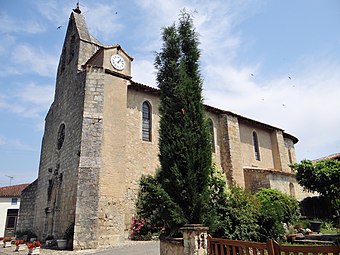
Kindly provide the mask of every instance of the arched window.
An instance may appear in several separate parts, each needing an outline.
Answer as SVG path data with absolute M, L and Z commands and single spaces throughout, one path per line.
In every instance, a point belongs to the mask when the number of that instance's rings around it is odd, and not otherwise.
M 255 159 L 259 161 L 260 161 L 260 154 L 259 145 L 257 133 L 254 130 L 253 132 L 253 143 L 254 151 Z
M 149 103 L 150 102 L 144 101 L 142 107 L 142 140 L 145 141 L 151 141 L 151 129 L 152 125 L 151 114 L 151 107 Z
M 213 121 L 210 119 L 208 119 L 208 126 L 210 133 L 210 137 L 211 149 L 214 154 L 215 152 L 215 144 L 214 140 L 215 142 L 214 135 L 214 128 Z
M 288 150 L 289 162 L 291 165 L 293 163 L 292 154 L 290 147 Z M 290 166 L 291 172 L 294 172 L 294 169 L 291 167 Z

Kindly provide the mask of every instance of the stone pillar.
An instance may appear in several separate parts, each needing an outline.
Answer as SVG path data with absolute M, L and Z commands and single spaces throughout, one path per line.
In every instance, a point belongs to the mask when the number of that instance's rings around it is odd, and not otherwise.
M 183 233 L 184 253 L 186 255 L 207 255 L 207 232 L 209 228 L 205 227 L 200 224 L 187 224 L 189 225 L 185 225 L 179 230 Z

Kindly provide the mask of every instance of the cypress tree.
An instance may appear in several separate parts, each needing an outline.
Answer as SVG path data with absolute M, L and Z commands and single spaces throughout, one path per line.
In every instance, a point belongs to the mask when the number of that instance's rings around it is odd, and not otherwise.
M 198 36 L 194 28 L 191 16 L 187 12 L 182 12 L 179 21 L 179 26 L 173 25 L 163 29 L 163 45 L 160 52 L 156 54 L 155 65 L 157 71 L 157 81 L 160 92 L 160 117 L 159 146 L 160 152 L 159 156 L 161 168 L 157 176 L 157 180 L 160 186 L 176 206 L 177 213 L 172 215 L 181 215 L 176 219 L 172 219 L 169 226 L 171 232 L 179 228 L 178 224 L 191 223 L 203 223 L 209 200 L 208 180 L 211 172 L 211 148 L 209 128 L 205 117 L 202 94 L 202 81 L 199 68 L 199 62 L 200 54 Z

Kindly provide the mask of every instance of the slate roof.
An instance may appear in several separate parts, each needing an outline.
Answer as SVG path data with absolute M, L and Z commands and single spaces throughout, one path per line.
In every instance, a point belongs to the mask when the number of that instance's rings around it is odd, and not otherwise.
M 26 188 L 29 184 L 22 184 L 18 185 L 14 185 L 10 186 L 0 187 L 0 197 L 20 197 L 21 195 L 22 190 Z

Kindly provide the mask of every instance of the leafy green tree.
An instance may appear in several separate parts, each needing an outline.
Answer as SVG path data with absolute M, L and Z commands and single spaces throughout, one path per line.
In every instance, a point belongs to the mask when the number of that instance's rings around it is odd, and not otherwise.
M 309 160 L 304 160 L 299 163 L 293 164 L 292 166 L 296 171 L 296 177 L 299 184 L 309 191 L 315 191 L 325 196 L 334 197 L 340 197 L 340 161 L 332 159 L 325 160 L 321 160 L 314 163 Z
M 258 223 L 259 213 L 259 203 L 255 196 L 254 196 L 238 186 L 234 185 L 229 189 L 227 189 L 223 175 L 216 175 L 216 169 L 215 174 L 211 180 L 212 184 L 210 187 L 212 189 L 211 196 L 211 209 L 212 213 L 209 214 L 208 220 L 214 221 L 206 224 L 210 227 L 209 232 L 215 237 L 220 237 L 229 239 L 251 241 L 257 241 L 259 238 L 258 231 L 260 227 Z M 211 214 L 213 217 L 209 218 Z
M 268 189 L 264 188 L 257 192 L 256 196 L 260 203 L 260 215 L 259 220 L 260 230 L 259 228 L 260 241 L 266 241 L 270 239 L 278 240 L 284 237 L 285 231 L 282 223 L 292 224 L 292 223 L 296 222 L 299 216 L 299 203 L 294 197 L 286 195 L 278 190 L 272 189 Z
M 329 200 L 332 206 L 333 210 L 340 210 L 340 161 L 332 159 L 327 159 L 314 162 L 308 160 L 304 160 L 299 163 L 294 164 L 290 165 L 296 170 L 296 176 L 298 183 L 308 191 L 317 192 Z
M 158 173 L 155 177 L 150 175 L 148 176 L 142 176 L 140 183 L 140 187 L 139 191 L 136 205 L 137 209 L 137 214 L 141 216 L 146 222 L 146 224 L 150 226 L 151 231 L 157 232 L 164 228 L 167 230 L 167 234 L 172 234 L 174 233 L 169 231 L 174 225 L 179 226 L 185 224 L 185 220 L 183 217 L 182 210 L 164 190 L 158 181 Z
M 161 101 L 159 110 L 161 115 L 160 122 L 159 156 L 161 167 L 158 177 L 159 184 L 172 201 L 181 209 L 177 212 L 183 215 L 183 219 L 174 219 L 170 224 L 169 229 L 175 230 L 179 227 L 177 223 L 203 223 L 209 201 L 208 178 L 211 171 L 211 153 L 210 134 L 204 112 L 202 93 L 202 81 L 199 69 L 199 62 L 200 52 L 198 48 L 199 41 L 193 25 L 192 19 L 188 13 L 182 11 L 178 26 L 173 25 L 163 30 L 163 46 L 160 52 L 156 55 L 155 66 L 158 71 L 157 78 Z

